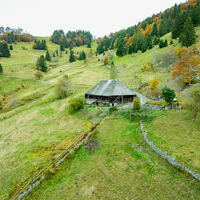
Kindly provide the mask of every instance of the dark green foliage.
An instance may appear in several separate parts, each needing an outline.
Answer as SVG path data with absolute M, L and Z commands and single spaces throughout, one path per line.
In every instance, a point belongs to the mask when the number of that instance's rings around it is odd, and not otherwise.
M 33 48 L 39 50 L 46 50 L 47 48 L 46 44 L 46 40 L 35 40 L 34 43 L 36 45 L 33 45 Z
M 45 58 L 47 61 L 51 61 L 51 57 L 49 51 L 47 49 L 46 53 Z
M 117 47 L 116 55 L 120 57 L 121 57 L 127 54 L 128 50 L 128 49 L 124 40 L 122 39 L 118 42 Z
M 162 90 L 162 95 L 165 101 L 171 104 L 173 101 L 176 95 L 175 94 L 174 90 L 170 89 L 171 88 L 164 87 Z
M 70 100 L 68 107 L 68 111 L 70 114 L 75 113 L 75 112 L 80 110 L 84 108 L 85 103 L 85 99 L 80 97 L 76 98 L 74 98 Z
M 156 22 L 153 26 L 152 32 L 151 35 L 153 36 L 157 36 L 158 34 L 157 26 Z
M 61 38 L 64 38 L 65 36 L 64 31 L 62 30 L 55 30 L 52 36 L 51 37 L 51 41 L 57 44 L 60 44 L 61 40 Z
M 182 33 L 181 34 L 179 40 L 182 44 L 184 46 L 188 47 L 192 45 L 196 42 L 196 35 L 195 31 L 191 18 L 188 18 L 185 23 L 183 29 Z
M 36 65 L 38 70 L 40 70 L 44 72 L 47 72 L 47 68 L 45 58 L 42 54 L 38 59 Z
M 160 42 L 160 38 L 158 38 L 156 37 L 153 42 L 154 45 L 158 45 Z
M 76 61 L 76 60 L 73 50 L 71 50 L 70 53 L 69 62 L 71 63 L 75 61 Z
M 80 53 L 79 60 L 85 60 L 86 58 L 86 53 L 83 51 Z
M 91 48 L 91 41 L 89 41 L 87 45 L 87 48 Z
M 98 45 L 97 47 L 97 51 L 96 49 L 97 54 L 101 54 L 110 49 L 111 48 L 112 50 L 112 44 L 113 46 L 112 41 L 109 37 L 107 37 L 105 36 Z
M 65 50 L 65 46 L 64 42 L 61 42 L 60 45 L 60 51 L 64 51 Z
M 51 37 L 51 41 L 57 44 L 59 44 L 62 46 L 59 48 L 63 49 L 61 50 L 62 52 L 64 48 L 68 48 L 77 46 L 86 45 L 90 48 L 93 37 L 91 33 L 87 31 L 77 30 L 79 31 L 68 31 L 65 36 L 65 34 L 63 30 L 55 30 L 52 36 Z
M 163 41 L 164 40 L 160 40 L 159 47 L 159 48 L 163 48 L 168 46 L 168 44 L 167 40 Z
M 0 75 L 3 74 L 3 69 L 1 63 L 0 66 Z
M 0 57 L 10 57 L 10 51 L 9 51 L 7 43 L 3 42 L 0 42 Z
M 9 47 L 9 48 L 12 52 L 13 48 L 12 43 Z
M 200 3 L 198 2 L 196 6 L 192 7 L 190 12 L 190 16 L 193 22 L 194 26 L 198 26 L 200 23 Z
M 177 16 L 177 18 L 176 18 L 172 27 L 172 39 L 175 39 L 179 37 L 181 32 L 182 32 L 184 21 L 183 22 L 183 17 L 181 16 Z

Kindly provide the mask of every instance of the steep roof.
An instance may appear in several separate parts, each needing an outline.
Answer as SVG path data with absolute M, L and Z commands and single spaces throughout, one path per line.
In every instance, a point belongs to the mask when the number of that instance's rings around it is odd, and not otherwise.
M 135 93 L 128 88 L 121 82 L 118 80 L 102 80 L 90 90 L 85 94 L 87 95 L 104 96 L 132 96 L 137 94 Z

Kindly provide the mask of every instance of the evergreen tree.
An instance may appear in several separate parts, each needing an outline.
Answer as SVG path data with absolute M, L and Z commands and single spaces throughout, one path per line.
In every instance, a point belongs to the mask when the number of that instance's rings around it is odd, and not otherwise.
M 87 44 L 87 48 L 91 48 L 91 41 Z
M 70 53 L 69 62 L 71 63 L 77 60 L 75 59 L 77 58 L 75 58 L 73 50 L 71 50 Z
M 10 57 L 10 51 L 9 51 L 7 43 L 3 42 L 0 42 L 0 57 Z
M 153 36 L 157 36 L 158 34 L 157 25 L 158 24 L 154 23 L 151 35 Z
M 62 42 L 61 41 L 60 47 L 60 51 L 64 51 L 65 49 L 64 43 Z
M 179 37 L 181 32 L 183 28 L 183 23 L 180 16 L 178 16 L 177 18 L 176 16 L 174 23 L 172 27 L 172 39 L 175 39 Z
M 46 58 L 42 55 L 38 58 L 37 62 L 36 66 L 37 64 L 37 69 L 43 71 L 43 72 L 47 72 L 47 68 L 45 59 Z
M 47 61 L 51 61 L 51 57 L 49 51 L 47 49 L 46 53 L 45 58 Z
M 13 48 L 12 43 L 9 48 L 12 52 Z
M 188 18 L 185 23 L 183 29 L 182 34 L 181 32 L 179 40 L 182 44 L 182 45 L 188 47 L 192 45 L 196 42 L 196 35 L 195 31 L 191 18 Z
M 127 50 L 128 50 L 125 43 L 124 39 L 121 39 L 118 44 L 117 50 L 116 53 L 117 56 L 121 57 L 127 54 Z
M 3 69 L 1 63 L 0 66 L 0 75 L 3 74 Z
M 83 51 L 80 53 L 79 60 L 85 60 L 86 58 L 86 53 Z

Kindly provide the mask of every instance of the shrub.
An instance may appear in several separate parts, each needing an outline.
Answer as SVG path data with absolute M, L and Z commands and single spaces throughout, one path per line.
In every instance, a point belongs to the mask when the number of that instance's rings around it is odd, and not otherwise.
M 71 99 L 70 103 L 69 101 L 68 109 L 68 112 L 72 114 L 72 113 L 76 113 L 75 112 L 80 110 L 84 108 L 85 103 L 85 99 L 80 97 L 76 98 Z
M 71 92 L 71 84 L 68 78 L 69 77 L 65 75 L 62 79 L 59 79 L 56 83 L 55 90 L 55 94 L 58 99 L 62 99 L 68 96 Z
M 139 97 L 135 97 L 133 101 L 133 109 L 136 110 L 140 110 L 141 106 L 140 98 Z
M 144 71 L 151 72 L 149 71 L 154 71 L 154 66 L 151 62 L 147 62 L 142 68 L 141 66 L 141 70 Z
M 43 71 L 43 72 L 47 72 L 47 69 L 45 57 L 42 55 L 38 58 L 37 62 L 36 67 L 37 65 L 37 69 Z
M 108 65 L 109 63 L 109 57 L 107 56 L 105 56 L 104 63 L 104 65 Z
M 43 76 L 43 73 L 39 70 L 37 70 L 34 75 L 35 75 L 36 78 L 40 80 Z
M 172 104 L 173 101 L 176 95 L 175 94 L 174 90 L 173 90 L 169 88 L 165 87 L 162 89 L 162 95 L 165 101 L 171 104 Z
M 47 61 L 51 61 L 51 57 L 49 51 L 47 49 L 46 53 L 45 58 Z
M 3 42 L 0 42 L 0 57 L 10 57 L 10 53 L 7 43 Z
M 12 43 L 9 48 L 12 52 L 13 48 Z

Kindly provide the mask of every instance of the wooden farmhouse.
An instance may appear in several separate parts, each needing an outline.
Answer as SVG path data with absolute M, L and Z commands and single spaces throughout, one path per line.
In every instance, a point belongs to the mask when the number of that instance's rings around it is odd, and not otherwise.
M 125 86 L 121 81 L 117 80 L 101 80 L 101 81 L 85 94 L 86 102 L 88 104 L 94 104 L 98 105 L 99 103 L 116 105 L 117 104 L 123 104 L 132 103 L 134 98 L 134 97 L 138 96 L 133 91 Z

